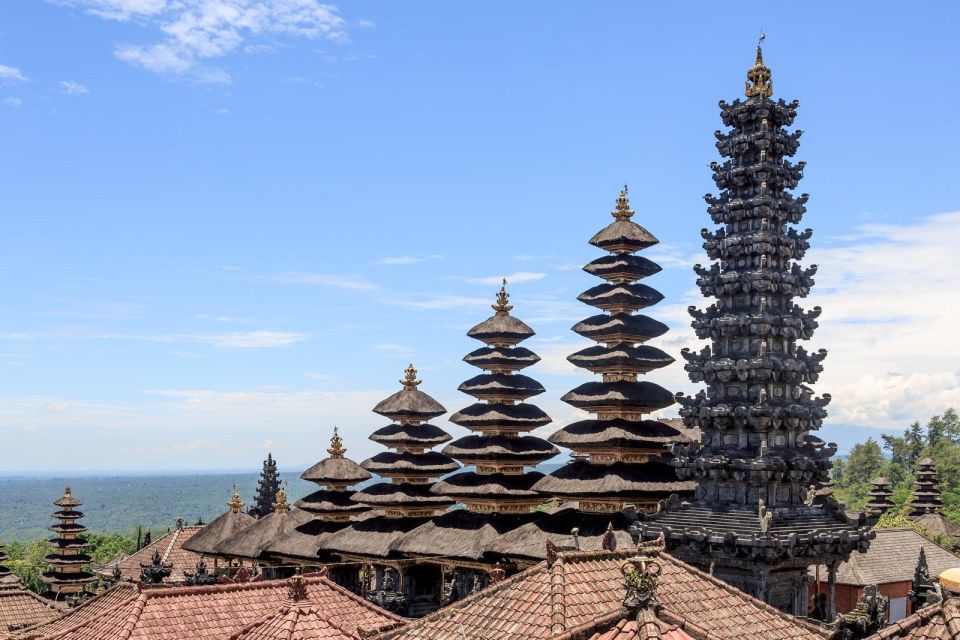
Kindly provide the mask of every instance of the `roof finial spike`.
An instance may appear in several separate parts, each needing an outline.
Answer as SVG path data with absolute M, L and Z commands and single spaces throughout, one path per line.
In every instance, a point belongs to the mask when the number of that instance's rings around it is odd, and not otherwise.
M 343 458 L 346 450 L 343 446 L 343 442 L 338 433 L 338 429 L 335 425 L 333 432 L 333 436 L 331 438 L 331 447 L 327 449 L 327 451 L 331 458 Z
M 509 293 L 506 291 L 507 279 L 503 277 L 501 288 L 497 295 L 496 302 L 492 307 L 498 316 L 508 315 L 509 311 L 512 310 L 513 306 L 509 304 Z
M 406 389 L 413 389 L 421 383 L 421 380 L 417 379 L 417 370 L 411 362 L 405 370 L 405 378 L 400 381 Z
M 747 80 L 745 84 L 745 93 L 747 97 L 763 97 L 768 98 L 772 96 L 773 87 L 771 70 L 763 63 L 762 48 L 762 43 L 765 39 L 765 33 L 761 31 L 757 47 L 756 60 L 754 66 L 749 69 L 747 73 Z
M 272 506 L 275 513 L 287 513 L 290 509 L 287 499 L 286 487 L 287 483 L 285 480 L 277 491 L 273 505 Z
M 619 221 L 628 221 L 634 214 L 636 212 L 630 209 L 628 195 L 628 186 L 625 184 L 617 199 L 616 208 L 611 214 Z
M 233 493 L 231 499 L 228 503 L 228 507 L 230 508 L 233 513 L 238 514 L 242 511 L 245 505 L 241 498 L 241 497 L 237 489 L 235 481 L 233 484 Z

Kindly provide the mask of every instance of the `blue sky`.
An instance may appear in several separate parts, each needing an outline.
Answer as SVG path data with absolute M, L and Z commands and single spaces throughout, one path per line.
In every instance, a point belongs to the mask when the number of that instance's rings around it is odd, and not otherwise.
M 834 395 L 827 437 L 844 445 L 959 404 L 956 321 L 960 215 L 957 8 L 954 3 L 825 3 L 651 4 L 376 2 L 324 5 L 312 0 L 10 0 L 0 5 L 0 106 L 2 225 L 0 236 L 0 426 L 6 454 L 0 473 L 46 470 L 256 469 L 268 450 L 291 469 L 322 458 L 331 427 L 339 425 L 358 460 L 378 450 L 365 436 L 384 422 L 368 409 L 393 390 L 408 360 L 420 367 L 425 389 L 454 411 L 470 401 L 455 387 L 476 372 L 460 359 L 477 345 L 463 333 L 488 315 L 500 276 L 510 277 L 515 312 L 539 333 L 529 344 L 545 361 L 529 372 L 549 389 L 538 401 L 561 424 L 577 417 L 558 397 L 588 377 L 563 360 L 582 343 L 568 328 L 591 311 L 574 298 L 595 282 L 578 267 L 598 255 L 586 240 L 606 223 L 620 185 L 629 183 L 637 218 L 663 241 L 649 253 L 666 268 L 649 282 L 668 297 L 650 312 L 675 328 L 657 344 L 677 355 L 692 339 L 685 307 L 700 302 L 690 265 L 701 260 L 699 229 L 710 224 L 701 195 L 714 189 L 707 164 L 716 159 L 717 100 L 739 97 L 761 27 L 776 96 L 800 99 L 801 151 L 814 247 L 807 260 L 821 265 L 811 305 L 824 306 L 820 331 L 808 347 L 831 350 L 818 391 Z M 694 391 L 677 363 L 653 378 L 671 389 Z

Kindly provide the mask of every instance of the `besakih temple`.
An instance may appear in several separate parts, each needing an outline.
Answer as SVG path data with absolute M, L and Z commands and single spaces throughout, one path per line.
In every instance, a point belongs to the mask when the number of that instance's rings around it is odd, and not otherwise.
M 954 539 L 954 546 L 960 546 L 960 527 L 955 524 L 945 517 L 942 512 L 944 504 L 935 463 L 932 458 L 927 457 L 919 461 L 917 465 L 915 490 L 908 505 L 908 518 L 923 527 L 930 535 L 939 536 L 948 536 Z
M 216 567 L 220 544 L 257 521 L 254 517 L 244 511 L 245 504 L 235 486 L 231 498 L 227 504 L 228 510 L 209 523 L 200 531 L 191 537 L 182 547 L 188 551 L 204 556 L 214 556 Z
M 831 497 L 816 498 L 816 487 L 829 479 L 830 457 L 837 449 L 811 434 L 821 426 L 830 396 L 815 397 L 809 385 L 817 380 L 826 352 L 810 353 L 796 342 L 812 338 L 821 309 L 804 310 L 794 301 L 808 294 L 816 268 L 799 266 L 813 233 L 793 228 L 803 217 L 807 195 L 793 196 L 805 163 L 793 163 L 801 132 L 786 129 L 794 123 L 799 102 L 773 101 L 772 77 L 758 45 L 755 65 L 747 71 L 746 100 L 719 103 L 726 132 L 716 132 L 718 152 L 727 160 L 710 164 L 720 196 L 706 195 L 709 215 L 719 229 L 702 231 L 706 253 L 713 262 L 709 268 L 695 266 L 702 295 L 716 301 L 704 310 L 690 309 L 697 337 L 712 342 L 698 353 L 683 351 L 691 381 L 708 385 L 694 397 L 679 397 L 684 423 L 701 427 L 701 443 L 677 448 L 673 463 L 681 477 L 698 481 L 693 502 L 671 500 L 639 526 L 645 539 L 665 535 L 669 551 L 785 611 L 806 615 L 809 605 L 807 567 L 819 563 L 827 567 L 831 592 L 837 568 L 853 551 L 864 550 L 873 536 L 863 516 L 851 519 Z M 830 593 L 828 619 L 832 619 L 834 594 Z
M 76 509 L 83 504 L 72 495 L 71 487 L 65 487 L 63 496 L 52 503 L 59 508 L 51 515 L 59 522 L 50 526 L 49 530 L 55 533 L 55 537 L 49 540 L 49 544 L 53 551 L 44 558 L 51 569 L 41 574 L 40 579 L 46 586 L 50 597 L 55 600 L 62 600 L 67 597 L 80 595 L 94 579 L 95 575 L 88 571 L 91 558 L 86 552 L 88 546 L 83 534 L 87 529 L 77 522 L 84 514 Z
M 871 489 L 868 495 L 869 501 L 864 505 L 867 512 L 875 516 L 881 516 L 895 506 L 892 500 L 893 493 L 891 481 L 885 477 L 878 477 L 871 480 Z

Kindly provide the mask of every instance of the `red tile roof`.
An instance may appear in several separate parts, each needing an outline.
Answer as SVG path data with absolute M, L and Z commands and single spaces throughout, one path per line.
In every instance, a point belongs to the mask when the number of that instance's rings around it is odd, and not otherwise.
M 53 632 L 36 637 L 46 640 L 181 640 L 185 638 L 203 638 L 209 640 L 226 640 L 276 615 L 288 598 L 288 580 L 196 587 L 146 588 L 120 599 L 111 607 L 102 608 L 98 615 L 86 616 Z M 380 609 L 323 577 L 306 578 L 306 596 L 304 603 L 313 606 L 327 618 L 357 634 L 359 629 L 383 629 L 401 623 L 403 619 Z M 342 634 L 328 638 L 355 638 Z
M 960 639 L 960 598 L 950 598 L 944 601 L 932 604 L 921 609 L 915 613 L 891 624 L 872 636 L 868 636 L 867 640 L 907 639 L 912 640 L 955 640 Z
M 231 636 L 231 640 L 311 640 L 320 639 L 343 640 L 359 640 L 393 627 L 401 626 L 404 621 L 400 617 L 390 622 L 379 616 L 375 619 L 368 620 L 349 615 L 336 615 L 315 604 L 308 602 L 288 602 L 274 615 L 262 621 L 252 624 L 239 633 Z
M 170 531 L 145 547 L 131 555 L 116 562 L 112 562 L 106 565 L 99 573 L 105 576 L 112 575 L 113 567 L 119 564 L 123 578 L 128 581 L 139 582 L 141 577 L 141 565 L 150 565 L 155 551 L 159 552 L 164 563 L 172 564 L 173 569 L 171 575 L 164 579 L 164 583 L 180 584 L 184 582 L 185 578 L 184 572 L 194 573 L 201 556 L 195 553 L 182 548 L 183 544 L 204 527 L 198 526 L 189 526 L 182 529 Z
M 541 563 L 502 582 L 398 630 L 381 634 L 381 640 L 502 640 L 521 638 L 528 640 L 557 640 L 590 630 L 603 634 L 617 627 L 625 591 L 621 565 L 637 552 L 632 550 L 624 552 L 562 552 L 553 564 Z M 724 640 L 764 638 L 768 640 L 822 640 L 830 635 L 828 630 L 786 614 L 666 554 L 660 554 L 657 560 L 662 570 L 655 594 L 661 605 L 658 618 L 694 637 Z M 625 624 L 620 630 L 630 633 L 630 624 Z M 589 633 L 575 637 L 590 638 Z
M 58 618 L 62 615 L 62 611 L 53 606 L 50 602 L 17 584 L 8 584 L 0 585 L 0 637 L 7 633 L 40 623 L 48 622 Z
M 49 622 L 31 627 L 18 634 L 16 638 L 37 638 L 52 635 L 72 627 L 77 626 L 80 622 L 99 617 L 105 612 L 114 608 L 120 604 L 129 602 L 135 599 L 139 593 L 137 587 L 130 583 L 120 583 L 95 597 L 85 601 L 77 607 L 69 609 L 59 618 Z

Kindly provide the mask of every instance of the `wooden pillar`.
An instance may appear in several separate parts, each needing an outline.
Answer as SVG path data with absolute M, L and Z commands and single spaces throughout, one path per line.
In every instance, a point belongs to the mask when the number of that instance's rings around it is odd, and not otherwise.
M 836 578 L 838 563 L 835 561 L 828 566 L 828 603 L 827 622 L 832 622 L 836 616 Z

